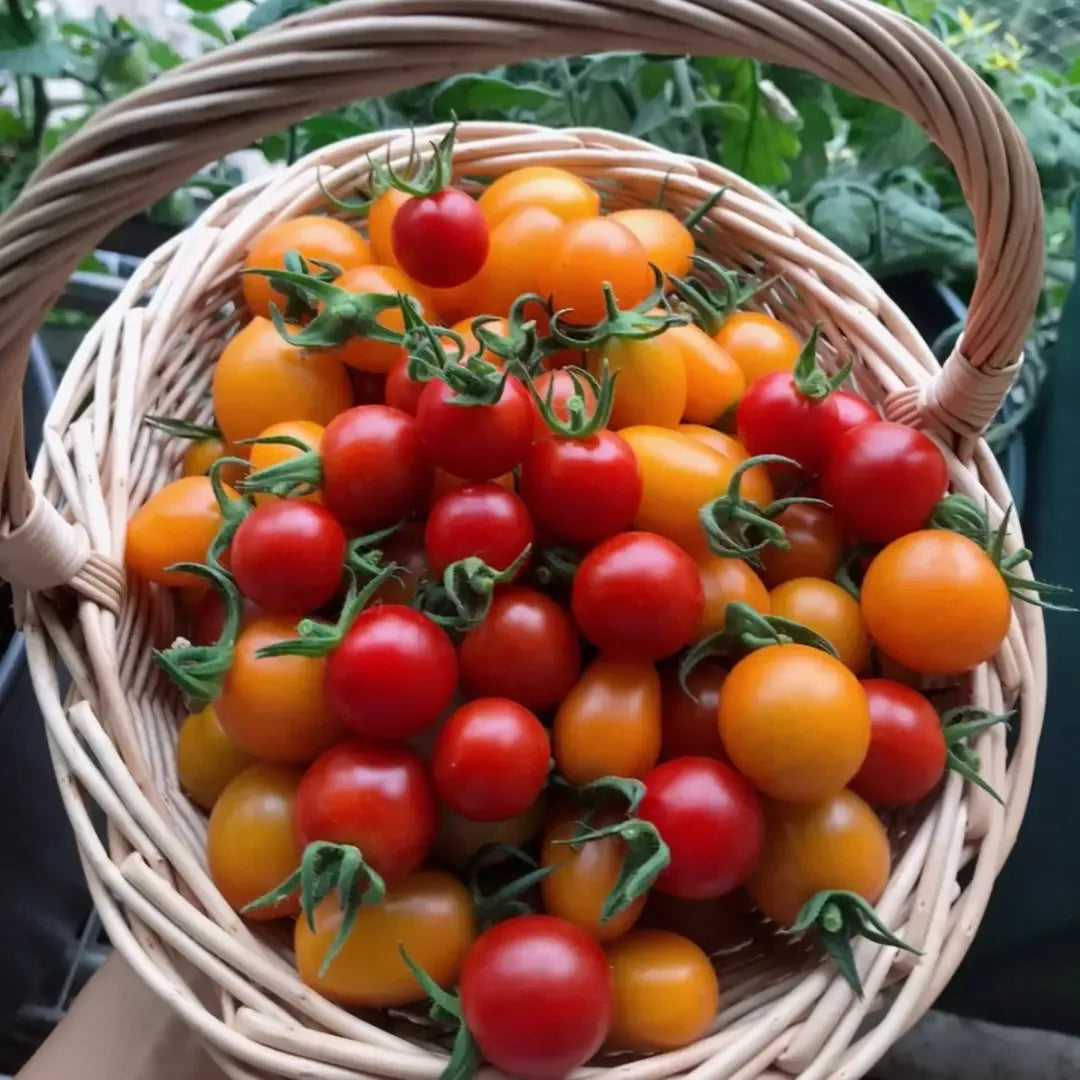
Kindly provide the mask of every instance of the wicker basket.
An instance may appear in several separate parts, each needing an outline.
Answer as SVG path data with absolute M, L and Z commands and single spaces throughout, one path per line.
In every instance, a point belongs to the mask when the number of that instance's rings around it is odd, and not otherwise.
M 15 582 L 30 662 L 60 783 L 98 909 L 112 941 L 147 983 L 196 1029 L 230 1077 L 353 1080 L 364 1077 L 436 1078 L 446 1061 L 443 1045 L 406 1017 L 353 1016 L 303 987 L 282 949 L 244 924 L 222 899 L 206 874 L 202 848 L 205 820 L 178 791 L 173 758 L 179 703 L 151 665 L 150 645 L 170 640 L 173 606 L 160 592 L 125 581 L 120 565 L 128 514 L 177 470 L 179 449 L 140 423 L 149 412 L 208 420 L 211 365 L 240 318 L 237 271 L 251 237 L 266 224 L 323 206 L 318 179 L 342 197 L 366 181 L 369 153 L 405 160 L 411 141 L 403 131 L 367 136 L 320 150 L 287 170 L 234 191 L 147 260 L 81 345 L 49 414 L 31 485 L 25 472 L 18 390 L 31 336 L 79 261 L 111 227 L 169 191 L 207 161 L 321 108 L 510 60 L 616 49 L 739 54 L 806 69 L 851 91 L 893 104 L 918 121 L 954 163 L 975 216 L 981 264 L 963 347 L 941 368 L 906 318 L 860 267 L 767 195 L 719 167 L 600 130 L 555 131 L 512 124 L 465 124 L 458 133 L 454 168 L 468 176 L 495 176 L 525 163 L 555 163 L 597 182 L 610 206 L 651 203 L 665 181 L 668 207 L 687 212 L 722 184 L 731 189 L 712 211 L 704 243 L 719 260 L 780 276 L 762 302 L 802 333 L 820 321 L 834 360 L 854 357 L 856 386 L 892 418 L 926 427 L 947 452 L 953 487 L 985 502 L 996 525 L 1011 500 L 995 460 L 980 437 L 1013 380 L 1039 286 L 1042 250 L 1041 202 L 1034 164 L 994 95 L 938 42 L 902 17 L 864 0 L 353 0 L 321 8 L 176 70 L 103 111 L 47 161 L 0 224 L 1 483 L 0 574 Z M 995 709 L 1019 708 L 1019 740 L 1009 757 L 1000 727 L 978 741 L 985 777 L 1006 798 L 1003 808 L 953 774 L 927 815 L 898 825 L 898 859 L 878 912 L 922 958 L 861 942 L 854 947 L 867 995 L 859 1001 L 832 967 L 765 930 L 721 964 L 722 1007 L 711 1035 L 689 1048 L 640 1060 L 605 1060 L 577 1074 L 644 1080 L 680 1075 L 721 1079 L 861 1077 L 931 1004 L 959 964 L 980 922 L 992 884 L 1015 839 L 1028 797 L 1044 704 L 1045 636 L 1038 610 L 1019 603 L 1003 650 L 970 676 L 970 699 Z M 108 817 L 107 845 L 91 823 L 93 803 Z M 1007 547 L 1023 545 L 1015 523 Z

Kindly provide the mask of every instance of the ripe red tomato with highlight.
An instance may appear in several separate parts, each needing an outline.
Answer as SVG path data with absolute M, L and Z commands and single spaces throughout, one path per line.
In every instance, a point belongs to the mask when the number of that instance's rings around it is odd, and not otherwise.
M 574 617 L 584 636 L 611 658 L 651 661 L 669 656 L 691 641 L 701 618 L 705 598 L 696 562 L 672 541 L 652 533 L 630 532 L 616 535 L 594 547 L 580 563 L 573 580 L 571 603 Z
M 328 750 L 307 769 L 297 790 L 294 818 L 297 839 L 302 849 L 315 840 L 354 845 L 359 848 L 368 864 L 388 882 L 404 877 L 420 866 L 434 843 L 437 824 L 437 802 L 427 766 L 412 749 L 399 745 L 388 745 L 361 739 L 349 739 Z
M 881 417 L 872 405 L 864 399 L 853 393 L 842 390 L 832 391 L 818 406 L 817 413 L 819 432 L 819 440 L 823 447 L 827 456 L 835 442 L 849 430 L 862 424 L 879 421 Z
M 565 422 L 570 419 L 570 402 L 575 398 L 580 398 L 585 414 L 591 415 L 596 407 L 596 397 L 591 387 L 579 378 L 577 385 L 570 373 L 560 368 L 541 373 L 532 380 L 532 386 L 538 396 L 550 404 L 552 410 L 559 419 Z M 538 439 L 551 433 L 551 429 L 538 409 L 535 415 L 535 437 Z M 578 385 L 582 388 L 579 394 Z
M 385 387 L 385 404 L 415 417 L 419 404 L 419 400 L 426 383 L 411 379 L 408 374 L 409 356 L 404 350 L 401 356 L 393 365 L 387 373 Z
M 441 576 L 449 565 L 469 557 L 477 557 L 494 570 L 505 571 L 533 541 L 533 526 L 524 502 L 516 495 L 495 483 L 468 484 L 444 495 L 432 507 L 425 528 L 425 544 L 429 566 L 434 574 Z
M 548 735 L 533 712 L 508 699 L 482 698 L 463 705 L 452 714 L 440 731 L 435 745 L 432 763 L 435 785 L 442 800 L 455 812 L 472 821 L 502 821 L 520 814 L 538 798 L 546 781 L 551 753 Z
M 818 401 L 800 392 L 792 375 L 786 372 L 779 371 L 763 375 L 750 385 L 739 402 L 736 413 L 736 429 L 738 437 L 750 455 L 779 454 L 793 459 L 809 472 L 818 472 L 825 451 L 819 438 Z
M 448 187 L 431 195 L 415 196 L 405 201 L 393 217 L 391 235 L 394 256 L 404 271 L 421 284 L 429 287 L 450 288 L 466 282 L 480 271 L 487 257 L 490 241 L 488 222 L 476 201 L 460 188 Z

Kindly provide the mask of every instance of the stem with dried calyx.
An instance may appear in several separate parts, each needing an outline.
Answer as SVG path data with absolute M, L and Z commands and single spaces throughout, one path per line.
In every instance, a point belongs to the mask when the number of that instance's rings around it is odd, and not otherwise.
M 216 425 L 201 425 L 177 418 L 148 415 L 143 421 L 147 426 L 176 438 L 186 439 L 191 441 L 222 440 L 222 433 Z
M 501 571 L 494 569 L 478 557 L 472 556 L 449 564 L 445 570 L 440 583 L 429 583 L 427 588 L 417 592 L 416 606 L 447 631 L 465 632 L 482 622 L 489 612 L 495 588 L 513 580 L 530 555 L 532 546 L 528 543 L 511 564 Z
M 821 333 L 821 324 L 815 324 L 805 344 L 802 349 L 792 372 L 793 383 L 799 395 L 809 400 L 820 402 L 844 385 L 850 375 L 852 368 L 851 361 L 830 377 L 817 364 L 817 351 Z
M 303 441 L 293 436 L 281 435 L 244 440 L 243 444 L 284 445 L 301 451 L 298 455 L 250 473 L 237 485 L 242 493 L 263 493 L 286 497 L 305 495 L 320 489 L 323 482 L 322 458 L 319 452 Z
M 497 316 L 483 315 L 473 320 L 471 327 L 473 334 L 483 349 L 498 357 L 509 366 L 530 376 L 539 372 L 541 360 L 547 351 L 555 352 L 557 347 L 547 349 L 547 339 L 541 340 L 537 331 L 535 319 L 525 316 L 526 306 L 536 305 L 550 316 L 550 308 L 546 300 L 538 294 L 520 295 L 510 307 L 506 320 L 508 329 L 506 337 L 497 334 L 489 328 L 491 323 L 499 321 Z

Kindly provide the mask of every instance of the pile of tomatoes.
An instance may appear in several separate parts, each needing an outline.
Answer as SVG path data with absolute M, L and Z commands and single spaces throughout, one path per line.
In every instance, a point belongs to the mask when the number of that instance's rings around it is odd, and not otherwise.
M 560 1077 L 602 1050 L 668 1051 L 701 1038 L 715 1017 L 720 987 L 709 954 L 739 942 L 746 915 L 818 933 L 851 978 L 850 933 L 886 933 L 872 910 L 890 878 L 890 840 L 876 809 L 928 798 L 950 765 L 982 784 L 967 738 L 999 718 L 961 707 L 942 718 L 921 687 L 946 687 L 997 652 L 1010 628 L 1011 596 L 981 509 L 948 491 L 947 461 L 927 434 L 889 422 L 816 365 L 817 331 L 805 343 L 773 315 L 739 308 L 744 286 L 694 252 L 698 225 L 656 207 L 602 214 L 597 192 L 577 176 L 545 165 L 507 172 L 474 196 L 451 185 L 445 143 L 419 177 L 385 173 L 359 228 L 319 214 L 273 224 L 253 239 L 240 282 L 249 320 L 222 349 L 213 378 L 214 429 L 158 419 L 158 427 L 190 439 L 181 477 L 152 494 L 129 521 L 126 562 L 133 576 L 174 590 L 188 630 L 157 658 L 194 706 L 180 730 L 176 760 L 182 788 L 209 813 L 208 870 L 227 901 L 252 920 L 293 919 L 297 970 L 305 983 L 347 1008 L 402 1006 L 432 997 L 434 1016 L 458 1024 L 456 1064 L 485 1058 L 513 1076 Z

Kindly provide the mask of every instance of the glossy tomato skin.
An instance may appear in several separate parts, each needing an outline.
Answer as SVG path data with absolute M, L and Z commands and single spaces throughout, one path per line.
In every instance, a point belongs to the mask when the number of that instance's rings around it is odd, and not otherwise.
M 591 663 L 558 707 L 553 728 L 554 757 L 561 774 L 572 783 L 587 783 L 605 776 L 618 776 L 642 779 L 658 759 L 661 739 L 661 691 L 659 675 L 651 663 L 613 660 L 603 657 Z
M 774 588 L 769 595 L 771 614 L 798 622 L 824 637 L 834 646 L 842 663 L 857 674 L 864 668 L 869 657 L 870 641 L 859 603 L 845 590 L 834 582 L 816 578 L 796 578 Z
M 516 169 L 497 178 L 480 196 L 478 203 L 493 229 L 510 216 L 527 208 L 540 207 L 555 215 L 564 223 L 585 218 L 596 217 L 599 213 L 600 202 L 598 193 L 584 180 L 570 172 L 556 167 L 540 165 Z
M 475 821 L 503 821 L 524 812 L 539 796 L 546 782 L 551 753 L 548 735 L 533 712 L 508 699 L 482 698 L 465 704 L 454 712 L 441 729 L 435 744 L 432 764 L 435 784 L 441 798 L 456 813 Z
M 311 421 L 297 420 L 274 424 L 258 434 L 259 439 L 290 437 L 304 444 L 311 450 L 320 451 L 324 426 Z M 295 458 L 304 452 L 297 447 L 284 444 L 258 442 L 250 446 L 249 458 L 252 472 Z M 252 495 L 257 506 L 276 502 L 278 497 L 272 494 L 259 492 Z M 307 501 L 322 503 L 321 492 L 317 490 L 300 497 Z
M 719 987 L 716 972 L 700 947 L 682 935 L 662 930 L 636 930 L 609 946 L 607 952 L 614 983 L 614 1008 L 610 1044 L 615 1048 L 645 1052 L 670 1051 L 691 1044 L 703 1036 L 716 1016 L 719 1000 Z
M 393 252 L 393 242 L 392 238 L 393 222 L 400 207 L 412 197 L 408 193 L 393 187 L 388 187 L 372 201 L 368 214 L 368 233 L 371 245 L 373 261 L 376 265 L 401 269 Z
M 684 415 L 687 405 L 687 375 L 683 349 L 670 331 L 645 339 L 625 339 L 614 337 L 588 353 L 587 368 L 599 380 L 605 368 L 616 380 L 614 398 L 609 425 L 614 430 L 640 425 L 654 425 L 664 428 L 674 428 Z
M 425 286 L 448 288 L 465 283 L 481 270 L 488 253 L 490 238 L 488 223 L 477 203 L 465 191 L 448 186 L 432 195 L 413 197 L 402 204 L 393 218 L 391 237 L 395 258 L 406 273 Z
M 177 741 L 177 771 L 182 789 L 200 807 L 209 811 L 232 779 L 255 762 L 254 758 L 235 744 L 224 731 L 212 706 L 208 705 L 201 710 L 186 717 L 181 725 Z
M 822 475 L 823 494 L 845 532 L 854 539 L 864 542 L 885 543 L 923 527 L 938 501 L 944 496 L 948 481 L 948 468 L 942 453 L 924 433 L 900 424 L 880 421 L 860 425 L 847 431 L 834 442 Z
M 946 530 L 923 530 L 900 537 L 875 556 L 862 582 L 861 607 L 871 636 L 892 659 L 922 674 L 954 674 L 967 671 L 995 655 L 1007 635 L 1011 619 L 1011 602 L 1007 586 L 990 557 L 974 541 Z
M 690 694 L 681 686 L 676 668 L 672 667 L 665 671 L 662 680 L 661 718 L 662 734 L 660 761 L 667 761 L 682 757 L 707 757 L 724 761 L 726 756 L 717 726 L 717 712 L 720 689 L 726 676 L 725 670 L 709 663 L 703 663 L 696 666 L 689 674 L 686 681 Z
M 618 211 L 608 216 L 610 220 L 616 221 L 630 230 L 643 245 L 649 262 L 657 267 L 666 275 L 682 277 L 690 272 L 695 247 L 693 235 L 675 215 L 666 210 L 650 207 L 643 207 Z
M 564 224 L 557 214 L 543 206 L 531 205 L 514 210 L 492 227 L 490 247 L 484 267 L 469 285 L 473 298 L 473 311 L 506 316 L 514 302 L 524 294 L 538 292 L 543 265 L 549 257 L 551 249 Z
M 712 449 L 733 466 L 743 463 L 749 456 L 745 448 L 737 439 L 714 428 L 692 423 L 681 423 L 677 430 Z M 760 506 L 765 506 L 774 499 L 774 491 L 767 465 L 753 467 L 744 472 L 740 484 L 740 493 L 747 499 L 756 503 Z
M 666 333 L 680 348 L 686 373 L 687 397 L 683 417 L 687 423 L 708 425 L 719 422 L 740 400 L 746 390 L 746 379 L 742 371 L 726 351 L 698 326 L 688 324 L 672 328 Z
M 762 564 L 761 576 L 770 589 L 795 578 L 815 578 L 832 579 L 840 564 L 843 550 L 843 540 L 838 523 L 829 509 L 811 504 L 793 504 L 780 512 L 774 520 L 784 528 L 789 545 L 787 549 L 771 546 L 761 552 Z
M 701 618 L 704 600 L 700 575 L 694 561 L 672 541 L 649 532 L 620 533 L 593 548 L 580 563 L 572 585 L 572 608 L 575 619 L 585 637 L 612 658 L 646 661 L 658 660 L 677 651 L 691 640 Z
M 757 379 L 747 390 L 738 406 L 736 424 L 737 436 L 751 455 L 777 454 L 792 458 L 811 474 L 819 470 L 824 451 L 818 432 L 818 402 L 800 393 L 791 375 L 785 372 L 772 372 Z
M 771 608 L 768 590 L 752 568 L 742 560 L 714 555 L 710 553 L 697 559 L 704 595 L 704 607 L 694 639 L 699 640 L 722 629 L 725 624 L 728 605 L 733 602 L 746 604 L 760 613 L 768 614 Z
M 630 445 L 616 433 L 605 429 L 585 439 L 574 439 L 548 435 L 535 440 L 521 465 L 520 484 L 521 496 L 539 526 L 558 539 L 572 543 L 593 544 L 621 532 L 631 524 L 641 499 L 642 485 L 639 466 Z
M 450 564 L 471 557 L 478 557 L 494 570 L 505 571 L 533 543 L 533 525 L 524 501 L 496 483 L 470 484 L 442 496 L 432 507 L 425 528 L 425 544 L 429 566 L 434 574 L 441 576 Z
M 888 838 L 883 826 L 869 806 L 854 792 L 843 790 L 819 802 L 796 804 L 767 801 L 765 805 L 766 837 L 763 855 L 746 885 L 751 897 L 769 919 L 783 925 L 792 925 L 804 904 L 820 890 L 844 890 L 854 892 L 873 904 L 880 898 L 888 881 L 891 857 Z
M 457 476 L 473 480 L 490 480 L 509 471 L 521 463 L 532 441 L 534 422 L 534 405 L 526 389 L 515 376 L 507 376 L 500 398 L 492 405 L 464 405 L 453 402 L 454 391 L 440 379 L 429 380 L 420 398 L 417 413 L 417 422 L 427 458 L 433 463 Z
M 813 802 L 836 794 L 855 775 L 867 753 L 870 737 L 870 717 L 865 693 L 856 678 L 839 660 L 804 644 L 771 645 L 750 653 L 734 666 L 721 688 L 718 709 L 719 733 L 731 761 L 759 791 L 774 798 L 795 802 Z
M 410 357 L 404 350 L 387 372 L 385 388 L 385 401 L 386 405 L 415 417 L 425 384 L 410 378 L 408 372 Z
M 398 604 L 383 604 L 361 611 L 337 648 L 327 657 L 326 698 L 338 721 L 355 734 L 378 739 L 408 739 L 433 725 L 449 705 L 457 683 L 457 660 L 454 648 L 444 630 L 419 611 Z
M 657 879 L 655 889 L 686 899 L 705 899 L 724 895 L 743 884 L 756 865 L 764 840 L 764 819 L 759 798 L 746 779 L 725 763 L 701 757 L 688 757 L 664 762 L 651 771 L 645 779 L 646 793 L 638 809 L 637 817 L 654 825 L 670 849 L 670 862 Z
M 400 879 L 421 865 L 433 845 L 436 829 L 437 803 L 428 767 L 414 751 L 404 745 L 389 745 L 363 739 L 350 739 L 333 746 L 306 770 L 297 792 L 294 818 L 297 838 L 302 848 L 317 840 L 358 846 L 368 864 L 388 882 Z
M 714 335 L 714 340 L 723 347 L 743 372 L 748 386 L 767 374 L 779 372 L 791 373 L 802 349 L 800 341 L 786 325 L 769 315 L 752 311 L 739 311 L 730 316 Z
M 564 920 L 548 916 L 533 915 L 510 919 L 487 930 L 477 941 L 465 958 L 460 981 L 463 1017 L 485 1058 L 508 1075 L 531 1078 L 558 1078 L 581 1065 L 598 1051 L 609 1033 L 612 1011 L 612 979 L 603 950 L 584 930 Z
M 389 884 L 384 901 L 359 908 L 356 922 L 340 952 L 323 975 L 319 971 L 341 924 L 342 914 L 336 897 L 328 897 L 314 912 L 314 932 L 303 917 L 296 922 L 294 939 L 297 969 L 302 981 L 330 1000 L 349 1008 L 369 1008 L 399 1006 L 423 1000 L 426 995 L 401 957 L 401 947 L 438 984 L 447 988 L 455 982 L 465 955 L 477 935 L 471 898 L 463 885 L 451 875 L 435 870 L 422 870 Z
M 866 400 L 851 392 L 842 390 L 837 390 L 832 392 L 817 406 L 819 438 L 825 452 L 823 459 L 827 457 L 836 441 L 849 430 L 862 424 L 879 421 L 881 416 Z
M 866 679 L 862 684 L 867 696 L 871 718 L 871 743 L 866 759 L 850 785 L 851 789 L 872 805 L 904 805 L 918 802 L 932 792 L 944 775 L 947 751 L 940 718 L 932 704 L 919 692 L 903 684 L 887 679 Z
M 287 499 L 256 507 L 241 523 L 231 543 L 231 569 L 242 594 L 267 613 L 304 615 L 316 611 L 333 598 L 341 582 L 347 543 L 344 528 L 325 507 L 308 502 Z
M 431 480 L 431 467 L 423 454 L 418 426 L 412 416 L 387 406 L 369 405 L 353 407 L 327 424 L 321 444 L 323 468 L 323 497 L 326 506 L 340 521 L 358 533 L 389 527 L 423 507 Z

